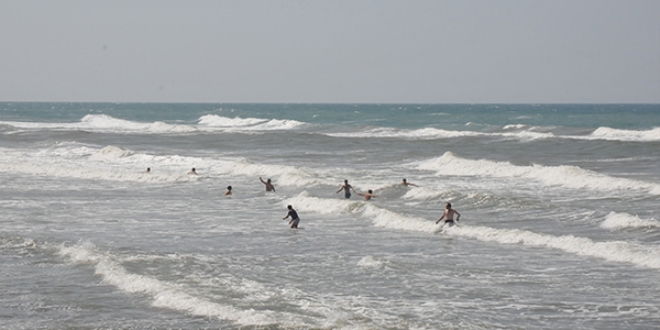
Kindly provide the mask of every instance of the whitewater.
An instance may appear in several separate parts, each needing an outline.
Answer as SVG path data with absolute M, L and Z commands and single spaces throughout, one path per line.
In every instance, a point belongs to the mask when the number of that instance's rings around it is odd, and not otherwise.
M 445 105 L 309 104 L 128 104 L 106 103 L 0 103 L 0 218 L 1 312 L 3 329 L 158 329 L 162 328 L 279 329 L 656 329 L 660 323 L 660 164 L 660 105 Z M 448 202 L 463 215 L 456 226 L 435 224 Z M 356 192 L 348 199 L 338 190 L 346 179 L 359 194 L 372 189 L 377 197 L 367 202 Z M 302 218 L 298 229 L 290 229 L 283 219 L 290 204 Z M 267 193 L 259 178 L 271 179 L 277 191 Z M 401 185 L 403 178 L 416 185 Z M 224 196 L 229 185 L 234 194 Z M 199 175 L 187 174 L 194 167 Z

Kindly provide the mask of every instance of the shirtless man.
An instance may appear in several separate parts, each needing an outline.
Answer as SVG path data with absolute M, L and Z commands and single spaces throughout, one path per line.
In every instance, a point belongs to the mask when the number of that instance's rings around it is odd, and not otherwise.
M 412 183 L 406 182 L 408 181 L 404 178 L 402 181 L 401 185 L 408 186 L 413 186 L 418 187 L 418 185 Z
M 275 188 L 271 182 L 271 180 L 270 178 L 265 181 L 260 177 L 261 178 L 259 178 L 262 183 L 265 184 L 266 188 L 267 193 L 268 192 L 272 191 L 275 192 Z
M 228 186 L 227 189 L 227 190 L 224 195 L 225 196 L 232 196 L 232 186 Z
M 291 220 L 289 221 L 289 225 L 291 225 L 291 228 L 296 229 L 298 228 L 298 224 L 300 220 L 298 216 L 296 211 L 293 209 L 291 205 L 288 205 L 287 208 L 289 210 L 286 216 L 282 219 L 285 220 L 290 217 L 291 217 Z
M 453 219 L 454 215 L 457 215 L 456 221 L 458 222 L 461 216 L 459 212 L 451 208 L 451 203 L 446 203 L 446 208 L 443 215 L 436 222 L 437 225 L 443 218 L 447 218 L 445 220 L 445 224 L 449 224 L 451 225 L 455 224 Z
M 354 189 L 348 182 L 348 180 L 344 180 L 344 183 L 336 193 L 338 193 L 343 190 L 344 190 L 345 196 L 346 199 L 350 199 L 351 195 L 350 191 L 353 190 L 353 192 L 357 193 Z
M 198 175 L 198 173 L 197 173 L 195 168 L 192 168 L 191 171 L 190 171 L 186 174 L 191 175 Z
M 365 201 L 368 201 L 375 197 L 379 197 L 377 195 L 373 194 L 373 191 L 369 189 L 367 193 L 358 193 L 358 195 L 363 196 Z

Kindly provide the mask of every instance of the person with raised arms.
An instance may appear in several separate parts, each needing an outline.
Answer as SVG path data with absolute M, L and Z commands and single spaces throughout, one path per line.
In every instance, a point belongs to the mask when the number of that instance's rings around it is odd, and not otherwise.
M 263 177 L 259 177 L 260 181 L 265 185 L 267 193 L 268 192 L 272 191 L 275 192 L 275 188 L 271 182 L 271 180 L 270 178 L 265 181 L 261 178 Z

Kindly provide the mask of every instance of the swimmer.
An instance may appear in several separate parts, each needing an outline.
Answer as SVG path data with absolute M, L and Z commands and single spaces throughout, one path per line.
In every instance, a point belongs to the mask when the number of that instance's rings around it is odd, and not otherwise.
M 288 211 L 287 215 L 282 219 L 285 220 L 291 216 L 291 220 L 289 222 L 289 226 L 290 224 L 292 229 L 297 229 L 300 220 L 297 213 L 292 207 L 293 206 L 289 205 L 287 207 Z
M 369 189 L 367 193 L 358 193 L 358 195 L 363 196 L 365 201 L 368 201 L 375 197 L 379 197 L 377 195 L 373 194 L 373 191 Z
M 191 175 L 198 175 L 198 173 L 197 173 L 195 168 L 192 168 L 191 171 L 190 171 L 186 174 Z
M 408 182 L 407 183 L 407 179 L 404 178 L 401 183 L 401 185 L 408 186 L 413 186 L 418 187 L 418 185 Z
M 224 195 L 225 196 L 232 196 L 232 186 L 228 186 L 227 189 L 227 190 Z
M 151 171 L 150 167 L 148 167 L 145 172 L 145 173 L 149 174 Z
M 348 182 L 348 180 L 344 180 L 344 183 L 336 193 L 338 193 L 344 190 L 345 197 L 346 199 L 350 199 L 351 195 L 350 191 L 353 190 L 353 192 L 357 193 L 354 189 Z
M 271 182 L 271 179 L 267 179 L 265 182 L 261 177 L 259 177 L 260 181 L 266 186 L 266 191 L 268 192 L 272 191 L 275 192 L 275 188 Z
M 451 203 L 446 203 L 446 208 L 443 215 L 434 223 L 438 224 L 444 218 L 446 218 L 444 224 L 448 224 L 452 225 L 454 224 L 454 220 L 453 219 L 454 215 L 457 215 L 456 222 L 458 222 L 461 216 L 459 212 L 453 209 L 452 208 Z

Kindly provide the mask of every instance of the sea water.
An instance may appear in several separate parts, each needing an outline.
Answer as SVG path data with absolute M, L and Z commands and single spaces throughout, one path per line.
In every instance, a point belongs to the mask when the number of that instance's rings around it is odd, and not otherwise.
M 0 329 L 611 329 L 658 329 L 660 320 L 660 105 L 211 104 L 17 103 L 0 103 Z M 435 225 L 449 201 L 462 217 L 455 227 Z M 346 179 L 359 193 L 372 189 L 377 196 L 368 202 L 355 192 L 349 200 L 337 192 Z M 299 229 L 290 229 L 284 219 L 291 204 L 301 217 Z M 272 180 L 277 191 L 267 193 L 259 177 Z M 401 186 L 402 178 L 419 186 Z M 223 195 L 230 184 L 234 195 Z M 187 174 L 194 167 L 199 175 Z

